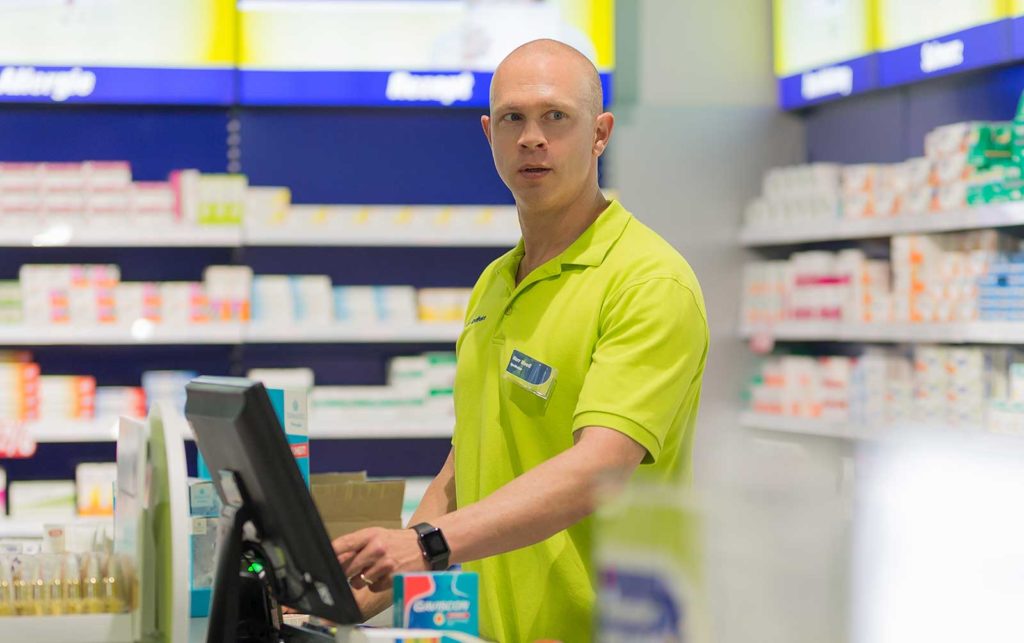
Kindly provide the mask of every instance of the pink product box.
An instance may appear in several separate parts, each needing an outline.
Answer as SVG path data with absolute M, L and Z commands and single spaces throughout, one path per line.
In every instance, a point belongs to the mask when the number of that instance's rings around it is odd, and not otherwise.
M 40 168 L 42 164 L 32 163 L 20 163 L 2 162 L 0 166 L 0 189 L 21 190 L 30 190 L 35 191 L 42 189 L 42 181 Z
M 134 216 L 174 218 L 177 201 L 175 191 L 170 183 L 162 182 L 138 182 L 132 185 L 131 200 L 131 212 Z
M 131 209 L 131 187 L 104 186 L 91 188 L 86 197 L 86 204 L 85 211 L 89 216 L 102 218 L 107 217 L 117 220 L 127 217 Z
M 115 189 L 125 189 L 130 187 L 132 181 L 131 166 L 127 161 L 88 161 L 82 164 L 86 179 L 87 189 L 91 191 Z

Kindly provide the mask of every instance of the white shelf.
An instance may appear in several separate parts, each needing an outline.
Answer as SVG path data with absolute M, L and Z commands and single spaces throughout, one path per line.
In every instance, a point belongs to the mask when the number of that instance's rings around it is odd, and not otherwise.
M 870 430 L 845 424 L 829 422 L 818 419 L 801 418 L 778 415 L 761 414 L 750 412 L 741 414 L 740 425 L 745 428 L 794 434 L 818 436 L 849 440 L 876 440 L 885 436 L 889 431 Z
M 0 247 L 224 247 L 231 248 L 240 246 L 242 242 L 241 228 L 234 226 L 150 225 L 146 227 L 89 225 L 54 224 L 32 228 L 16 225 L 10 225 L 0 231 Z
M 361 327 L 337 325 L 333 326 L 306 326 L 274 327 L 255 324 L 248 327 L 243 334 L 243 342 L 248 343 L 426 343 L 452 343 L 457 340 L 463 328 L 462 324 L 439 323 L 433 324 L 423 323 L 400 326 L 377 326 Z
M 35 641 L 41 643 L 130 643 L 133 639 L 133 622 L 131 613 L 123 614 L 98 614 L 29 617 L 23 616 L 0 618 L 0 631 L 4 632 L 5 640 L 16 641 Z
M 1009 439 L 1019 439 L 1024 436 L 1013 434 L 998 434 L 979 427 L 959 427 L 913 423 L 876 427 L 868 427 L 809 418 L 803 418 L 780 415 L 762 414 L 748 411 L 741 414 L 739 423 L 743 428 L 783 433 L 824 437 L 851 441 L 875 442 L 907 435 L 977 435 L 998 436 Z
M 238 226 L 151 225 L 146 227 L 60 224 L 31 227 L 12 224 L 0 231 L 0 248 L 60 247 L 109 247 L 113 248 L 198 247 L 229 248 L 271 246 L 380 247 L 513 247 L 521 236 L 517 227 L 495 226 L 480 230 L 457 228 L 352 231 L 308 228 L 253 228 L 245 230 Z
M 451 438 L 453 433 L 454 418 L 446 418 L 417 421 L 403 420 L 391 422 L 376 422 L 360 423 L 344 420 L 332 421 L 330 415 L 315 417 L 310 433 L 310 439 L 414 439 Z
M 31 436 L 38 443 L 108 442 L 116 441 L 118 430 L 118 418 L 99 418 L 92 420 L 41 421 L 28 424 L 28 429 Z
M 140 328 L 118 326 L 105 327 L 75 328 L 54 326 L 30 327 L 0 326 L 0 346 L 137 345 L 220 345 L 282 343 L 345 343 L 350 344 L 371 343 L 454 343 L 463 329 L 461 324 L 438 323 L 397 326 L 355 327 L 351 326 L 271 327 L 256 325 L 246 327 L 236 324 L 212 324 L 182 329 L 169 329 L 154 324 Z
M 888 218 L 850 220 L 837 218 L 827 218 L 803 222 L 796 226 L 746 226 L 740 234 L 740 244 L 749 247 L 796 244 L 817 242 L 889 237 L 900 234 L 948 232 L 962 230 L 1019 226 L 1024 225 L 1024 203 L 1010 203 L 975 207 L 944 213 L 917 215 L 906 215 Z
M 270 246 L 292 247 L 299 246 L 343 247 L 491 247 L 510 248 L 516 245 L 520 237 L 519 231 L 490 231 L 475 234 L 459 230 L 421 230 L 397 233 L 392 231 L 351 232 L 324 230 L 283 228 L 279 230 L 269 229 L 246 230 L 244 244 L 251 247 Z
M 56 518 L 52 520 L 27 520 L 5 517 L 0 519 L 0 538 L 23 539 L 42 539 L 45 535 L 45 525 L 97 526 L 113 526 L 113 517 L 90 517 Z
M 210 324 L 193 328 L 173 329 L 151 324 L 137 324 L 130 327 L 117 325 L 81 328 L 50 326 L 27 327 L 23 326 L 0 326 L 0 346 L 56 346 L 79 345 L 156 345 L 179 344 L 185 345 L 206 344 L 239 344 L 242 340 L 241 326 L 237 324 Z
M 875 324 L 857 324 L 813 321 L 809 322 L 783 322 L 770 327 L 742 329 L 741 335 L 745 340 L 757 336 L 766 336 L 779 341 L 883 343 L 993 344 L 998 345 L 1024 345 L 1024 322 L 981 322 L 938 324 L 883 323 Z
M 450 438 L 453 432 L 454 418 L 444 418 L 354 421 L 345 417 L 328 414 L 314 417 L 311 423 L 311 439 L 411 439 Z M 117 437 L 117 418 L 100 418 L 92 420 L 42 421 L 28 424 L 28 429 L 36 443 L 87 443 L 114 442 Z M 189 441 L 193 438 L 190 432 L 183 436 Z

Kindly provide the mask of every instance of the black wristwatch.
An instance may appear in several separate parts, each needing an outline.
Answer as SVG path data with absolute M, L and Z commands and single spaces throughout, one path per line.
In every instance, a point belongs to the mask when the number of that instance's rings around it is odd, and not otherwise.
M 450 550 L 441 530 L 427 523 L 420 523 L 411 528 L 417 533 L 419 540 L 419 545 L 424 557 L 432 571 L 446 571 L 449 566 Z

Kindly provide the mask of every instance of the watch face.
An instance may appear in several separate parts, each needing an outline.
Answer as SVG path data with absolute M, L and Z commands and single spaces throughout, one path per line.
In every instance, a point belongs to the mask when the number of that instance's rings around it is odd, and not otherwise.
M 438 529 L 424 535 L 422 539 L 424 550 L 427 556 L 432 559 L 448 554 L 448 548 L 443 536 Z

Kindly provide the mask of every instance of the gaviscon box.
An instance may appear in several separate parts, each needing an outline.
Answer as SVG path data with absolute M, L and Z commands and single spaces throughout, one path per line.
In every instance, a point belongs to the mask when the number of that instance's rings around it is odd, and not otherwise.
M 444 630 L 466 633 L 475 636 L 479 635 L 479 580 L 476 572 L 448 571 L 399 574 L 394 577 L 394 623 L 397 628 Z

